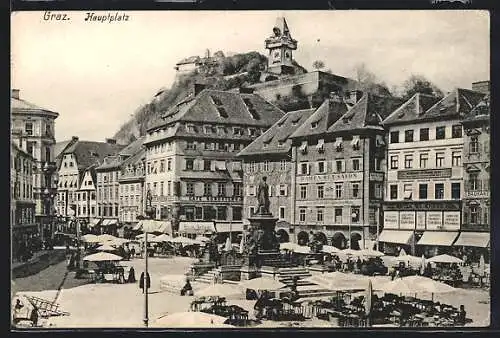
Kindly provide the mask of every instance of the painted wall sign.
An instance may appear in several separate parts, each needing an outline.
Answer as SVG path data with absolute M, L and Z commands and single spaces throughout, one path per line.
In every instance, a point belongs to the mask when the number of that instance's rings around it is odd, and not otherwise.
M 448 230 L 459 230 L 460 228 L 460 219 L 461 217 L 460 212 L 455 212 L 451 211 L 453 212 L 444 212 L 443 219 L 443 227 Z
M 352 173 L 331 174 L 319 175 L 301 176 L 297 176 L 297 183 L 323 182 L 334 182 L 351 181 L 355 181 L 362 180 L 364 174 L 360 172 L 354 172 Z
M 415 227 L 415 212 L 413 211 L 401 211 L 400 214 L 400 228 L 403 229 L 414 229 Z
M 416 229 L 426 230 L 426 212 L 424 211 L 417 211 L 416 214 Z
M 398 171 L 397 175 L 399 180 L 406 179 L 419 179 L 442 178 L 448 178 L 452 176 L 452 172 L 451 168 L 447 168 L 443 169 L 435 169 L 413 170 L 406 170 Z
M 432 211 L 434 212 L 427 212 L 426 219 L 426 223 L 428 231 L 429 230 L 436 230 L 441 229 L 443 222 L 443 212 L 436 212 Z
M 387 211 L 389 212 L 384 212 L 384 228 L 389 229 L 397 229 L 399 226 L 399 212 L 395 211 Z

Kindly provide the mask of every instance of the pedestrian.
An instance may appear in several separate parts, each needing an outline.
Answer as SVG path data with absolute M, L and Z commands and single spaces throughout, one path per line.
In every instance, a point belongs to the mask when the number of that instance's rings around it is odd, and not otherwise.
M 34 327 L 38 326 L 38 310 L 36 306 L 33 306 L 33 308 L 30 315 L 30 319 L 32 323 L 33 328 Z
M 133 267 L 132 266 L 129 270 L 128 277 L 127 281 L 129 282 L 127 283 L 135 283 L 136 281 L 135 275 L 135 271 Z
M 146 278 L 146 285 L 144 285 L 144 276 L 145 276 L 144 272 L 142 272 L 140 278 L 139 286 L 142 290 L 144 294 L 148 288 L 149 289 L 151 285 L 151 281 L 149 273 L 147 273 Z

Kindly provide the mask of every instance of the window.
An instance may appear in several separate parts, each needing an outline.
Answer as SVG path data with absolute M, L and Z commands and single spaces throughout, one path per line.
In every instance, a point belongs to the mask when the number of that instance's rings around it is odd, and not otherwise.
M 233 183 L 234 191 L 234 196 L 242 196 L 242 184 L 240 183 Z
M 218 196 L 221 197 L 225 197 L 226 195 L 226 186 L 224 182 L 220 182 L 217 184 L 218 190 Z
M 256 187 L 254 185 L 250 185 L 248 186 L 248 190 L 247 192 L 249 196 L 255 196 L 256 194 Z
M 470 139 L 470 143 L 469 148 L 470 146 L 470 152 L 473 153 L 478 153 L 479 151 L 479 144 L 478 137 L 476 136 L 472 136 Z
M 335 183 L 335 198 L 342 198 L 343 187 L 343 183 Z
M 470 208 L 470 223 L 473 224 L 478 224 L 479 222 L 479 207 L 475 205 L 471 205 Z
M 429 128 L 421 128 L 420 131 L 420 141 L 428 141 L 429 139 Z
M 287 185 L 285 184 L 280 184 L 279 187 L 279 196 L 287 196 Z
M 196 148 L 196 144 L 192 141 L 187 141 L 186 145 L 186 149 L 191 150 L 195 150 Z
M 360 208 L 358 207 L 352 207 L 351 210 L 351 222 L 354 223 L 358 223 L 360 220 Z
M 300 188 L 300 198 L 302 199 L 306 199 L 307 197 L 307 185 L 301 185 Z
M 359 188 L 360 184 L 358 183 L 352 183 L 352 197 L 355 198 L 359 198 Z
M 169 196 L 172 195 L 172 186 L 171 181 L 168 181 L 167 184 L 167 193 Z
M 390 185 L 390 199 L 393 200 L 398 199 L 398 185 Z
M 317 198 L 323 199 L 324 197 L 324 185 L 322 184 L 318 184 L 317 187 Z
M 160 182 L 160 196 L 164 196 L 164 182 Z
M 287 167 L 287 163 L 286 160 L 281 160 L 280 163 L 280 170 L 282 171 L 286 171 Z
M 478 178 L 478 174 L 476 173 L 470 173 L 469 176 L 469 189 L 475 191 L 480 189 L 479 185 L 480 186 Z
M 26 152 L 31 155 L 34 156 L 34 150 L 36 146 L 36 142 L 32 141 L 27 141 L 26 144 Z M 72 166 L 72 162 L 70 162 L 70 167 Z
M 409 154 L 410 155 L 405 155 L 405 168 L 407 169 L 411 169 L 413 166 L 413 155 Z
M 427 168 L 428 162 L 428 154 L 424 153 L 423 153 L 421 154 L 420 155 L 420 168 Z
M 212 196 L 212 184 L 210 183 L 204 183 L 204 196 Z
M 453 125 L 452 128 L 452 138 L 461 138 L 462 136 L 462 126 L 460 125 Z
M 394 155 L 392 156 L 391 157 L 391 169 L 398 169 L 398 164 L 399 160 L 398 155 Z
M 343 160 L 336 160 L 336 172 L 341 172 L 345 171 L 342 169 L 344 169 Z
M 445 139 L 446 134 L 445 127 L 446 126 L 438 126 L 440 127 L 436 127 L 436 140 Z
M 238 127 L 234 127 L 233 130 L 233 134 L 236 135 L 242 135 L 242 129 Z
M 304 175 L 308 174 L 308 164 L 307 162 L 303 162 L 302 164 L 301 162 L 301 167 L 299 168 L 301 168 L 300 172 L 303 176 Z
M 186 220 L 194 220 L 194 216 L 195 210 L 194 212 L 194 207 L 190 206 L 187 206 L 186 205 L 184 215 L 185 213 Z
M 374 186 L 375 194 L 375 198 L 381 199 L 383 197 L 382 194 L 382 185 L 379 183 L 375 183 Z
M 240 207 L 233 207 L 232 210 L 232 219 L 237 221 L 241 221 L 242 219 L 242 208 Z
M 300 208 L 299 211 L 299 221 L 301 222 L 305 222 L 306 220 L 306 209 L 304 208 Z
M 457 167 L 462 165 L 461 160 L 461 152 L 453 152 L 452 155 L 452 166 L 457 166 Z
M 334 211 L 334 222 L 337 224 L 342 223 L 342 208 L 335 208 Z
M 360 169 L 360 163 L 359 159 L 353 159 L 352 162 L 352 167 L 353 171 L 359 171 Z
M 254 215 L 255 211 L 255 207 L 249 207 L 248 211 L 249 209 L 249 216 L 250 216 Z
M 461 184 L 458 182 L 454 183 L 451 183 L 451 198 L 454 199 L 460 199 L 461 197 Z
M 195 218 L 196 220 L 200 220 L 203 219 L 203 208 L 201 207 L 195 207 Z
M 205 150 L 212 150 L 214 149 L 213 144 L 214 143 L 209 142 L 205 142 L 204 147 Z
M 407 200 L 411 200 L 413 196 L 413 185 L 411 184 L 404 184 L 403 188 L 404 192 L 404 199 Z
M 412 130 L 406 130 L 405 133 L 405 142 L 413 142 L 414 140 L 414 131 Z
M 317 162 L 318 173 L 324 173 L 326 172 L 325 167 L 325 163 L 324 161 L 321 161 Z
M 160 173 L 164 173 L 165 171 L 165 160 L 161 160 L 160 163 Z
M 394 131 L 390 133 L 390 143 L 399 143 L 399 131 Z
M 435 199 L 444 199 L 444 184 L 442 183 L 435 183 Z
M 268 170 L 269 172 L 269 161 L 267 160 L 266 159 L 263 163 L 263 171 L 267 172 Z
M 442 152 L 437 152 L 436 155 L 436 167 L 443 167 L 444 165 L 444 153 Z
M 194 196 L 194 183 L 192 182 L 186 182 L 186 195 L 189 196 Z
M 25 132 L 28 136 L 32 136 L 33 134 L 33 123 L 29 122 L 26 122 L 25 125 Z
M 381 171 L 382 169 L 382 158 L 378 158 L 376 157 L 374 158 L 375 166 L 375 170 L 377 171 Z
M 317 222 L 323 222 L 324 210 L 323 208 L 317 208 L 317 213 L 316 218 Z
M 285 217 L 285 207 L 281 206 L 279 208 L 279 217 L 280 219 L 284 219 Z
M 167 160 L 167 171 L 171 171 L 172 169 L 172 159 L 170 158 L 168 159 Z
M 51 151 L 50 147 L 45 147 L 45 161 L 47 162 L 51 162 Z
M 318 127 L 318 122 L 312 122 L 311 125 L 311 129 L 314 129 Z
M 185 159 L 185 170 L 193 170 L 194 168 L 194 160 L 192 159 Z
M 426 184 L 419 184 L 419 199 L 424 200 L 428 198 L 428 185 Z

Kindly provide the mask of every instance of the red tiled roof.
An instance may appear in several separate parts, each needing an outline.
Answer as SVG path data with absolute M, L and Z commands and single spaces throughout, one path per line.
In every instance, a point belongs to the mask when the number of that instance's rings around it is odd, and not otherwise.
M 62 153 L 67 154 L 73 154 L 76 158 L 78 164 L 78 168 L 81 170 L 87 168 L 92 165 L 97 165 L 101 164 L 106 156 L 117 154 L 119 151 L 125 147 L 124 145 L 105 143 L 107 142 L 82 141 L 78 141 L 67 149 Z

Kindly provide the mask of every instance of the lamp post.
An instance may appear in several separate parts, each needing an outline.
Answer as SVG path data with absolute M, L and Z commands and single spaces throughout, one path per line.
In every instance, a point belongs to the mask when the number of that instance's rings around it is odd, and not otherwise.
M 48 221 L 49 227 L 49 231 L 51 239 L 53 238 L 53 228 L 52 207 L 55 196 L 53 192 L 52 183 L 52 176 L 55 168 L 48 163 L 50 162 L 45 162 L 43 167 L 43 171 L 45 178 L 45 189 L 43 193 L 45 208 L 44 213 Z M 44 232 L 45 228 L 44 227 L 42 233 L 43 239 L 45 236 Z M 57 183 L 57 177 L 55 177 L 53 181 Z
M 145 269 L 143 278 L 144 296 L 144 315 L 143 322 L 145 327 L 148 327 L 149 320 L 148 307 L 148 283 L 147 285 L 148 277 L 148 231 L 150 230 L 146 224 L 145 228 L 143 225 L 144 233 L 144 242 L 145 264 Z M 145 215 L 146 215 L 145 219 L 154 219 L 153 213 L 156 211 L 152 207 L 152 196 L 151 191 L 148 190 L 146 194 L 146 200 Z

